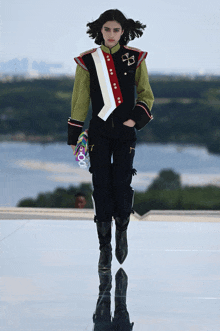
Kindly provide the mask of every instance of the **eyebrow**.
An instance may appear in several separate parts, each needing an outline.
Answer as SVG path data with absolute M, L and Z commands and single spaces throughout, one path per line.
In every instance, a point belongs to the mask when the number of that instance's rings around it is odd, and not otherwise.
M 120 28 L 114 28 L 114 30 L 120 30 Z M 104 26 L 105 29 L 111 29 L 108 27 Z

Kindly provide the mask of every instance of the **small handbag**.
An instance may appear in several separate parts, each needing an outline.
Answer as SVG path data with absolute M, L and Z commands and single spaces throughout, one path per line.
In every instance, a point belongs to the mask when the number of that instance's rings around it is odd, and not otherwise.
M 89 164 L 88 147 L 88 129 L 81 133 L 78 139 L 75 149 L 73 153 L 75 156 L 80 168 L 86 169 L 87 168 Z

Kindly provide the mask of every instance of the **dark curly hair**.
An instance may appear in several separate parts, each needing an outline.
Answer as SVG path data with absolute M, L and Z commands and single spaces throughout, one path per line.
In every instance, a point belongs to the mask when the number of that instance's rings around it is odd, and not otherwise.
M 99 45 L 100 45 L 105 42 L 104 41 L 101 31 L 102 26 L 108 21 L 117 21 L 121 26 L 124 31 L 124 32 L 120 39 L 120 44 L 123 45 L 127 45 L 129 41 L 130 41 L 138 37 L 138 39 L 141 35 L 142 37 L 143 31 L 146 27 L 147 26 L 138 21 L 134 21 L 133 19 L 127 19 L 124 14 L 120 11 L 116 9 L 110 9 L 101 14 L 99 18 L 96 20 L 87 24 L 88 28 L 87 33 L 88 33 L 90 38 L 95 39 L 95 43 Z

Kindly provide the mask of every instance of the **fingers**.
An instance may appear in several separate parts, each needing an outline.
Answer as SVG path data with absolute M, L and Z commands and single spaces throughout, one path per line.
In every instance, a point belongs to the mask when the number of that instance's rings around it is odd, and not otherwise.
M 132 127 L 136 124 L 135 121 L 134 121 L 131 119 L 128 120 L 123 123 L 123 124 L 127 126 Z
M 76 146 L 77 145 L 71 145 L 72 150 L 74 151 Z

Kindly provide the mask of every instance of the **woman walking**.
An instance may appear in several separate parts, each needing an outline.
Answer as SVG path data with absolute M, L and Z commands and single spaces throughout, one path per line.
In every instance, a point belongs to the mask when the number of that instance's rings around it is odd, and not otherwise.
M 118 9 L 104 11 L 97 20 L 87 24 L 89 36 L 94 39 L 95 43 L 102 46 L 88 51 L 75 58 L 77 65 L 71 105 L 71 116 L 68 120 L 68 144 L 74 149 L 86 118 L 91 98 L 93 112 L 89 127 L 88 139 L 89 143 L 90 168 L 93 184 L 93 200 L 95 212 L 94 220 L 96 224 L 99 241 L 100 254 L 99 263 L 99 270 L 110 269 L 112 260 L 111 233 L 112 218 L 115 218 L 116 230 L 116 248 L 115 252 L 117 260 L 122 264 L 128 254 L 127 231 L 130 215 L 132 211 L 134 191 L 131 186 L 132 176 L 136 171 L 133 167 L 133 160 L 135 152 L 136 136 L 135 129 L 140 130 L 152 119 L 151 110 L 154 99 L 149 82 L 145 60 L 147 53 L 135 48 L 126 46 L 129 41 L 141 36 L 146 26 L 137 21 L 125 17 Z M 135 90 L 138 94 L 135 102 Z

